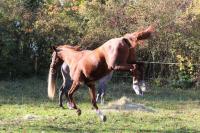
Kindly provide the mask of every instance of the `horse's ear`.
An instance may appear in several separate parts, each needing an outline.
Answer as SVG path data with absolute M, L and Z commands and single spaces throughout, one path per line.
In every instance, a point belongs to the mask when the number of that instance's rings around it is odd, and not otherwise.
M 56 46 L 51 46 L 51 48 L 53 51 L 57 51 Z
M 131 46 L 131 44 L 127 38 L 123 38 L 122 41 L 123 44 L 127 44 L 130 48 Z

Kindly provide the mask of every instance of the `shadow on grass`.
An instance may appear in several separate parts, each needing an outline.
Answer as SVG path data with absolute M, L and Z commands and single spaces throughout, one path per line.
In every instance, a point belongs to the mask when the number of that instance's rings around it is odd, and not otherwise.
M 118 99 L 123 96 L 131 97 L 136 100 L 140 100 L 155 101 L 167 101 L 165 100 L 172 101 L 185 101 L 189 100 L 193 101 L 200 100 L 200 88 L 199 90 L 189 89 L 186 90 L 173 88 L 168 86 L 158 87 L 151 87 L 149 91 L 144 93 L 144 96 L 137 96 L 131 87 L 132 87 L 131 84 L 121 83 L 114 83 L 110 84 L 107 90 L 108 95 L 110 95 L 111 96 L 107 96 L 111 99 Z
M 86 130 L 87 129 L 82 129 L 79 127 L 74 128 L 64 127 L 49 126 L 44 126 L 46 127 L 42 127 L 44 131 L 49 132 L 63 132 L 64 133 L 69 132 L 73 133 L 88 132 L 92 132 L 93 133 L 98 131 L 92 129 Z
M 37 127 L 31 126 L 29 128 L 25 130 L 23 129 L 22 130 L 22 131 L 26 131 L 27 130 L 28 131 L 32 130 L 30 131 L 40 132 L 38 131 L 51 132 L 64 133 L 69 132 L 74 133 L 87 132 L 92 133 L 96 132 L 94 133 L 101 132 L 140 132 L 145 133 L 143 132 L 148 133 L 159 133 L 163 132 L 172 133 L 176 132 L 177 133 L 195 133 L 200 132 L 200 130 L 197 130 L 185 128 L 184 127 L 182 128 L 167 130 L 146 129 L 143 129 L 135 130 L 135 128 L 114 128 L 102 129 L 102 131 L 99 127 L 99 129 L 84 129 L 84 127 L 78 127 L 74 128 L 64 127 L 48 126 L 40 127 L 41 128 Z
M 59 127 L 51 126 L 47 126 L 39 128 L 37 127 L 29 126 L 28 129 L 23 130 L 21 131 L 25 131 L 30 132 L 28 131 L 37 132 L 51 132 L 66 133 L 66 132 L 69 133 L 67 132 L 75 133 L 79 133 L 85 131 L 83 130 L 78 129 L 74 128 L 76 129 L 69 128 Z M 92 129 L 91 132 L 94 132 Z
M 61 84 L 61 81 L 57 81 L 58 83 L 56 90 L 56 95 L 53 101 L 48 98 L 47 93 L 47 81 L 35 77 L 33 78 L 21 80 L 11 81 L 0 81 L 0 105 L 3 104 L 34 104 L 46 102 L 55 102 L 57 105 L 58 101 L 58 90 Z M 77 99 L 77 101 L 81 100 L 82 101 L 89 101 L 89 98 L 88 89 L 87 89 L 83 86 L 84 87 L 80 87 L 79 92 L 78 90 L 75 94 L 75 98 Z M 66 100 L 65 96 L 62 100 Z
M 185 128 L 181 128 L 179 129 L 165 130 L 141 130 L 137 131 L 140 132 L 153 133 L 151 132 L 155 133 L 159 133 L 163 132 L 170 133 L 196 133 L 200 131 L 200 130 L 189 129 Z
M 33 78 L 28 79 L 13 81 L 0 81 L 0 104 L 24 104 L 35 103 L 48 102 L 52 102 L 52 101 L 48 99 L 47 94 L 47 81 L 35 77 Z M 144 101 L 142 100 L 149 101 L 185 101 L 189 100 L 193 101 L 198 100 L 200 99 L 200 90 L 184 90 L 165 87 L 160 88 L 156 87 L 155 88 L 151 88 L 150 92 L 146 92 L 143 97 L 137 96 L 133 90 L 132 91 L 131 83 L 122 82 L 120 83 L 109 82 L 109 85 L 107 86 L 106 95 L 106 101 L 108 101 L 118 99 L 124 96 L 130 97 L 137 101 Z M 75 94 L 75 99 L 76 99 L 78 103 L 83 102 L 89 102 L 90 98 L 88 93 L 88 89 L 85 87 L 80 87 L 80 88 Z M 59 96 L 56 96 L 53 102 L 54 102 L 58 103 L 58 97 Z M 59 80 L 57 84 L 61 85 L 62 84 Z M 58 95 L 58 88 L 60 87 L 57 87 L 57 95 Z
M 0 103 L 3 104 L 3 103 L 16 104 L 33 103 L 41 101 L 46 101 L 47 99 L 47 92 L 46 85 L 45 81 L 36 78 L 32 78 L 32 79 L 19 80 L 15 81 L 0 81 Z

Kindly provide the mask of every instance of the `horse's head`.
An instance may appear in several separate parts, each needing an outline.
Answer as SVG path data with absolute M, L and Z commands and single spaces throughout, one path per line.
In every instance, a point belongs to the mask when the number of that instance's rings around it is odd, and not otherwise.
M 134 47 L 138 44 L 143 44 L 143 40 L 147 39 L 151 37 L 152 33 L 154 33 L 155 30 L 153 26 L 150 26 L 144 30 L 137 31 L 132 33 L 127 33 L 129 34 L 124 35 L 124 39 L 127 39 L 129 42 L 132 48 L 133 47 Z

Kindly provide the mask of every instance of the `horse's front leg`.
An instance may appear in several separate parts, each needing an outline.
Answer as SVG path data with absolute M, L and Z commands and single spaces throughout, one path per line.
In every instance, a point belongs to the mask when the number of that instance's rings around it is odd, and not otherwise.
M 70 88 L 72 85 L 72 81 L 70 80 L 66 80 L 65 85 L 63 88 L 64 88 L 64 90 L 67 102 L 67 105 L 69 109 L 74 109 L 69 105 L 71 104 L 67 101 L 69 101 L 68 96 L 68 92 Z
M 79 83 L 73 81 L 72 85 L 69 91 L 68 90 L 68 94 L 69 104 L 70 108 L 76 109 L 77 110 L 77 114 L 80 115 L 81 115 L 81 110 L 78 108 L 77 107 L 75 102 L 73 98 L 73 95 L 76 90 L 78 90 L 79 86 Z
M 89 86 L 89 91 L 91 99 L 91 102 L 93 106 L 96 110 L 96 111 L 97 114 L 104 123 L 106 121 L 106 117 L 102 112 L 99 108 L 98 110 L 98 107 L 96 103 L 96 97 L 95 88 L 95 84 L 93 83 L 87 84 L 88 88 Z
M 142 91 L 142 92 L 146 92 L 146 90 L 147 90 L 145 81 L 144 76 L 145 72 L 144 74 L 145 64 L 143 63 L 137 63 L 139 74 L 139 79 L 138 77 L 139 81 L 139 84 Z
M 144 80 L 143 74 L 144 64 L 142 63 L 136 63 L 137 65 L 136 64 L 136 69 L 131 72 L 133 80 L 133 89 L 137 95 L 143 96 L 143 92 L 146 90 L 146 86 Z
M 136 64 L 124 64 L 120 65 L 115 65 L 111 67 L 112 70 L 119 71 L 134 71 L 136 68 Z

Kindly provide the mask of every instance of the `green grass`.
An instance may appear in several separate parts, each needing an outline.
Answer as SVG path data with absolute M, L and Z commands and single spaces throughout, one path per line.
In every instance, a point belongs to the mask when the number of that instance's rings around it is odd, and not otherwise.
M 10 82 L 6 81 L 0 81 L 0 133 L 19 132 L 34 133 L 69 132 L 77 133 L 84 132 L 90 132 L 94 133 L 99 132 L 111 132 L 115 133 L 126 132 L 139 132 L 137 133 L 146 132 L 165 132 L 169 133 L 180 132 L 200 132 L 200 89 L 192 90 L 182 90 L 165 87 L 161 88 L 152 87 L 150 92 L 146 93 L 144 97 L 140 97 L 136 96 L 130 87 L 130 84 L 122 82 L 123 83 L 118 82 L 115 84 L 112 83 L 108 86 L 106 100 L 109 101 L 115 100 L 125 96 L 132 99 L 136 103 L 144 104 L 145 106 L 153 108 L 156 112 L 129 111 L 131 112 L 119 111 L 113 112 L 103 111 L 107 116 L 107 121 L 104 123 L 99 120 L 94 110 L 91 110 L 91 106 L 89 102 L 89 98 L 88 89 L 82 86 L 78 92 L 74 95 L 79 107 L 83 110 L 81 116 L 77 116 L 76 112 L 72 110 L 58 108 L 58 103 L 57 96 L 53 102 L 47 98 L 47 85 L 46 81 L 35 78 L 24 80 L 19 80 Z M 27 119 L 26 116 L 35 116 L 34 119 Z

